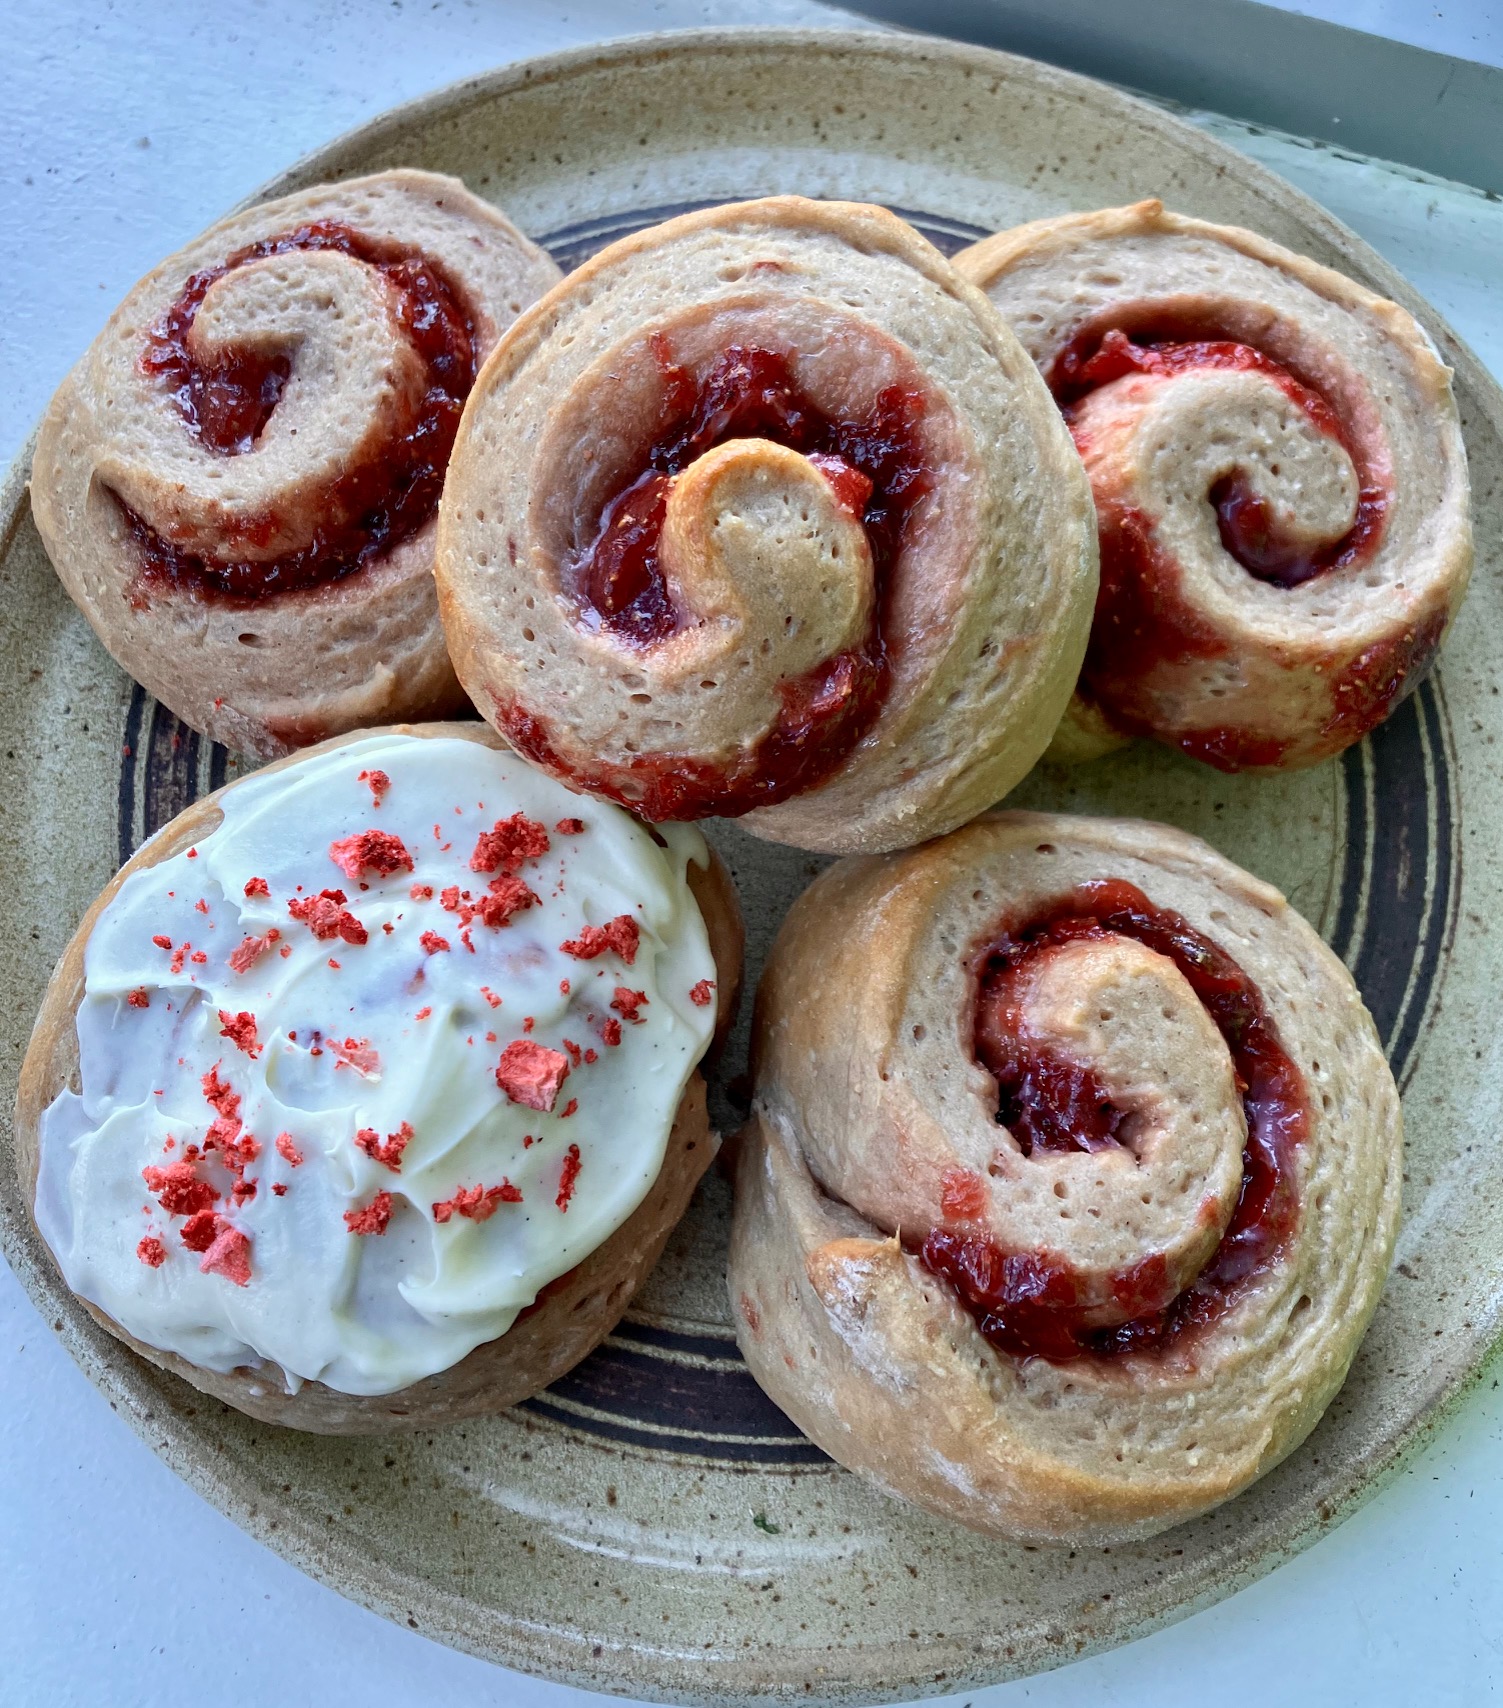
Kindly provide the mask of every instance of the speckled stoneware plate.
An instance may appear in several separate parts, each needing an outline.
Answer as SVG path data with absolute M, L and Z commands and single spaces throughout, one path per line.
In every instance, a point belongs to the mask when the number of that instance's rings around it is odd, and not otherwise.
M 735 1351 L 722 1279 L 729 1192 L 712 1176 L 641 1297 L 604 1348 L 561 1383 L 504 1418 L 439 1434 L 339 1442 L 259 1427 L 138 1361 L 99 1331 L 61 1288 L 27 1222 L 7 1158 L 0 1158 L 0 1230 L 9 1259 L 85 1371 L 168 1463 L 246 1529 L 340 1590 L 418 1631 L 508 1664 L 596 1688 L 679 1701 L 878 1700 L 959 1688 L 1041 1669 L 1131 1637 L 1228 1593 L 1311 1541 L 1360 1501 L 1481 1364 L 1503 1317 L 1503 1189 L 1495 946 L 1503 882 L 1499 677 L 1503 677 L 1503 399 L 1477 362 L 1375 254 L 1291 187 L 1201 133 L 1099 84 L 991 52 L 885 35 L 732 31 L 650 38 L 538 60 L 463 84 L 385 116 L 301 163 L 265 192 L 405 163 L 459 174 L 571 266 L 613 237 L 693 205 L 784 190 L 878 201 L 900 210 L 942 247 L 1039 215 L 1160 195 L 1183 211 L 1246 224 L 1397 297 L 1421 316 L 1454 366 L 1476 488 L 1479 574 L 1438 673 L 1374 737 L 1336 763 L 1284 779 L 1225 778 L 1164 751 L 1137 750 L 1073 774 L 1036 773 L 1014 798 L 1032 806 L 1154 815 L 1194 830 L 1284 890 L 1344 956 L 1359 980 L 1406 1093 L 1408 1196 L 1396 1271 L 1345 1390 L 1306 1446 L 1220 1513 L 1136 1547 L 1053 1552 L 1000 1546 L 896 1504 L 835 1467 L 760 1395 Z M 25 507 L 24 460 L 6 487 L 0 535 L 4 844 L 4 1109 L 46 976 L 84 907 L 143 836 L 236 769 L 120 675 L 59 589 Z M 821 862 L 717 828 L 748 905 L 752 975 L 786 906 Z M 720 1123 L 733 1125 L 745 1022 L 716 1089 Z

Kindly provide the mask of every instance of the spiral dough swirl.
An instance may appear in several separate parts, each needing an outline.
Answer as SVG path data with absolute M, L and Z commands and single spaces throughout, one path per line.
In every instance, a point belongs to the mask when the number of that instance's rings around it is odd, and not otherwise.
M 189 723 L 239 749 L 268 757 L 359 724 L 456 708 L 463 701 L 443 644 L 431 576 L 437 502 L 458 420 L 479 364 L 513 318 L 559 276 L 551 260 L 453 178 L 396 170 L 271 201 L 220 223 L 139 282 L 58 393 L 45 417 L 33 466 L 32 499 L 40 533 L 62 581 L 121 665 Z
M 617 243 L 580 269 L 512 329 L 477 381 L 460 430 L 441 511 L 438 580 L 451 654 L 470 696 L 504 737 L 554 773 L 656 819 L 746 814 L 748 827 L 772 839 L 834 851 L 897 846 L 951 827 L 997 799 L 1039 756 L 1082 652 L 1096 578 L 1090 494 L 1045 388 L 993 309 L 909 226 L 878 208 L 780 198 L 693 213 Z
M 787 918 L 760 988 L 754 1039 L 755 1100 L 738 1167 L 729 1285 L 742 1351 L 767 1392 L 831 1455 L 892 1491 L 987 1533 L 1033 1540 L 1106 1540 L 1151 1534 L 1232 1497 L 1302 1441 L 1339 1387 L 1378 1300 L 1396 1233 L 1403 1154 L 1398 1096 L 1370 1020 L 1344 967 L 1278 894 L 1184 833 L 1148 823 L 1001 812 L 905 855 L 842 862 L 814 883 Z
M 1091 480 L 1099 517 L 1103 580 L 1078 696 L 1055 744 L 1055 757 L 1090 757 L 1131 736 L 1156 738 L 1225 770 L 1306 766 L 1338 753 L 1380 722 L 1423 676 L 1465 591 L 1472 556 L 1467 463 L 1449 373 L 1410 314 L 1336 273 L 1246 231 L 1186 218 L 1150 203 L 1038 222 L 985 240 L 956 256 L 956 267 L 989 294 L 1040 366 L 1066 417 Z

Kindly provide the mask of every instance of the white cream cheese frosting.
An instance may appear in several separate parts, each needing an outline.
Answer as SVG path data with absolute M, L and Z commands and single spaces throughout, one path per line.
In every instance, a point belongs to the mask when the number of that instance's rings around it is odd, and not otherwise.
M 194 847 L 130 876 L 96 922 L 85 952 L 85 991 L 77 1016 L 82 1090 L 62 1092 L 42 1119 L 36 1220 L 69 1285 L 143 1342 L 215 1371 L 275 1364 L 291 1389 L 309 1379 L 353 1395 L 387 1394 L 449 1367 L 508 1328 L 547 1283 L 568 1272 L 628 1219 L 658 1175 L 682 1091 L 709 1043 L 716 1013 L 715 965 L 685 867 L 709 858 L 696 830 L 671 825 L 655 835 L 615 806 L 575 795 L 516 756 L 472 741 L 388 733 L 349 744 L 235 786 L 222 800 L 223 822 Z

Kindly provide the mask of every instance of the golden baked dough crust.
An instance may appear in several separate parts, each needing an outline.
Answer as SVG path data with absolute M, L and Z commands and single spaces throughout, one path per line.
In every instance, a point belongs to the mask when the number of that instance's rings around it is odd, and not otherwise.
M 66 589 L 122 667 L 186 722 L 233 749 L 267 758 L 354 727 L 455 712 L 465 705 L 445 650 L 432 583 L 435 517 L 344 578 L 251 601 L 201 597 L 193 587 L 135 588 L 141 557 L 120 503 L 187 550 L 213 558 L 231 525 L 271 518 L 278 530 L 268 552 L 302 548 L 328 523 L 331 486 L 384 434 L 422 376 L 378 270 L 342 254 L 300 250 L 240 266 L 206 296 L 189 341 L 202 332 L 218 346 L 292 349 L 292 370 L 281 399 L 253 449 L 235 456 L 214 452 L 188 426 L 168 384 L 141 372 L 149 331 L 195 276 L 256 242 L 326 221 L 425 255 L 442 273 L 469 318 L 477 367 L 513 318 L 560 277 L 555 264 L 496 211 L 449 176 L 400 169 L 303 191 L 232 215 L 163 262 L 133 288 L 54 397 L 43 419 L 30 481 L 33 512 L 45 547 Z
M 1399 1098 L 1369 1017 L 1345 968 L 1280 895 L 1184 832 L 1143 822 L 1002 811 L 905 855 L 841 862 L 814 883 L 787 917 L 757 995 L 753 1118 L 740 1139 L 728 1284 L 739 1343 L 759 1383 L 823 1449 L 887 1490 L 985 1533 L 1037 1542 L 1107 1542 L 1152 1534 L 1232 1497 L 1300 1444 L 1340 1386 L 1381 1294 L 1397 1228 L 1403 1163 Z M 912 1254 L 935 1228 L 981 1234 L 1004 1252 L 1062 1255 L 1084 1288 L 1161 1252 L 1177 1282 L 1205 1261 L 1204 1233 L 1237 1198 L 1246 1125 L 1227 1047 L 1172 960 L 1115 934 L 1050 951 L 1027 1002 L 1026 1023 L 1093 1070 L 1140 1124 L 1132 1144 L 1094 1151 L 1025 1149 L 997 1119 L 998 1083 L 975 1059 L 976 954 L 1008 920 L 1018 929 L 1053 901 L 1101 879 L 1130 882 L 1231 956 L 1258 988 L 1284 1049 L 1303 1074 L 1309 1129 L 1293 1154 L 1299 1218 L 1267 1265 L 1232 1290 L 1225 1312 L 1156 1350 L 1053 1361 L 997 1351 L 949 1284 Z M 1121 1319 L 1109 1287 L 1094 1293 L 1105 1321 Z
M 881 208 L 782 197 L 695 212 L 624 239 L 595 256 L 517 322 L 486 365 L 467 404 L 441 508 L 437 576 L 454 667 L 484 716 L 535 760 L 576 784 L 640 806 L 643 775 L 721 777 L 754 757 L 786 707 L 789 685 L 862 642 L 874 613 L 870 528 L 809 456 L 765 437 L 735 437 L 701 451 L 673 477 L 662 534 L 662 571 L 680 620 L 671 633 L 647 641 L 619 634 L 584 606 L 568 578 L 592 549 L 608 505 L 647 467 L 650 447 L 681 420 L 674 375 L 704 386 L 728 352 L 768 352 L 787 362 L 800 393 L 830 422 L 875 420 L 885 394 L 917 399 L 911 431 L 933 488 L 908 513 L 878 615 L 889 675 L 879 714 L 821 782 L 745 813 L 746 828 L 769 839 L 832 852 L 899 847 L 953 827 L 997 800 L 1033 765 L 1062 711 L 1081 656 L 1096 582 L 1094 513 L 1077 458 L 1044 386 L 996 313 L 915 230 Z M 725 811 L 713 797 L 679 817 Z
M 658 1179 L 632 1217 L 579 1265 L 552 1284 L 506 1334 L 477 1348 L 453 1367 L 388 1395 L 355 1397 L 309 1381 L 289 1395 L 272 1367 L 215 1373 L 139 1341 L 87 1300 L 79 1301 L 104 1328 L 152 1363 L 263 1422 L 324 1434 L 366 1434 L 401 1428 L 425 1428 L 500 1411 L 545 1387 L 589 1354 L 611 1330 L 654 1265 L 719 1144 L 707 1120 L 704 1077 L 695 1071 L 681 1100 Z M 42 1115 L 66 1085 L 78 1085 L 79 1067 L 75 1016 L 84 991 L 84 952 L 93 927 L 130 872 L 162 861 L 203 839 L 219 824 L 221 790 L 194 803 L 142 847 L 114 878 L 85 916 L 50 979 L 20 1075 L 15 1118 L 17 1171 L 28 1208 L 34 1203 L 39 1164 L 39 1132 Z M 721 992 L 713 1049 L 719 1049 L 734 1019 L 742 968 L 743 927 L 737 893 L 724 863 L 713 852 L 709 869 L 690 864 L 687 877 L 705 921 Z M 486 727 L 469 722 L 399 726 L 398 732 L 425 738 L 466 739 L 497 748 L 502 744 Z M 311 749 L 320 753 L 358 741 L 370 732 L 356 731 Z M 300 753 L 266 769 L 280 769 L 307 756 Z
M 1410 313 L 1332 270 L 1248 231 L 1189 218 L 1148 202 L 1039 221 L 982 240 L 954 257 L 957 270 L 988 294 L 1047 377 L 1071 348 L 1116 330 L 1144 339 L 1232 340 L 1268 356 L 1330 406 L 1324 430 L 1264 376 L 1198 365 L 1178 377 L 1133 376 L 1102 384 L 1070 406 L 1072 428 L 1090 474 L 1102 525 L 1102 596 L 1080 690 L 1050 756 L 1090 759 L 1135 734 L 1162 740 L 1229 770 L 1316 764 L 1362 737 L 1423 677 L 1464 594 L 1473 560 L 1467 461 L 1448 371 Z M 1372 499 L 1385 505 L 1377 541 L 1294 587 L 1255 577 L 1225 546 L 1213 505 L 1220 481 L 1239 480 L 1277 533 L 1304 550 L 1335 549 Z M 1103 627 L 1141 624 L 1145 630 L 1114 663 Z M 1146 600 L 1112 596 L 1118 577 L 1150 579 Z M 1144 542 L 1136 554 L 1113 553 L 1125 530 Z

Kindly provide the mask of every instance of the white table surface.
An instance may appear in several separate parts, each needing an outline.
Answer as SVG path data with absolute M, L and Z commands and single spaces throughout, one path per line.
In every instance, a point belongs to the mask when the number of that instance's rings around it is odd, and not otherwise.
M 395 102 L 499 62 L 591 39 L 705 22 L 843 21 L 831 8 L 790 0 L 245 0 L 212 6 L 172 0 L 0 0 L 4 100 L 0 105 L 0 462 L 16 453 L 58 380 L 135 277 L 296 156 Z M 386 1708 L 582 1708 L 599 1698 L 495 1669 L 388 1624 L 321 1587 L 248 1538 L 179 1482 L 114 1414 L 62 1350 L 8 1271 L 0 1266 L 0 1703 L 6 1708 L 215 1708 L 267 1702 Z M 1139 1643 L 1035 1679 L 958 1698 L 980 1708 L 1182 1705 L 1473 1704 L 1493 1698 L 1503 1680 L 1503 1391 L 1489 1374 L 1393 1483 L 1331 1537 L 1236 1597 Z M 1201 122 L 1300 183 L 1387 253 L 1503 376 L 1503 207 L 1476 194 L 1207 118 Z M 1486 7 L 1367 0 L 1372 23 L 1406 39 L 1488 58 L 1495 39 Z M 1351 17 L 1350 1 L 1292 0 L 1301 10 Z

